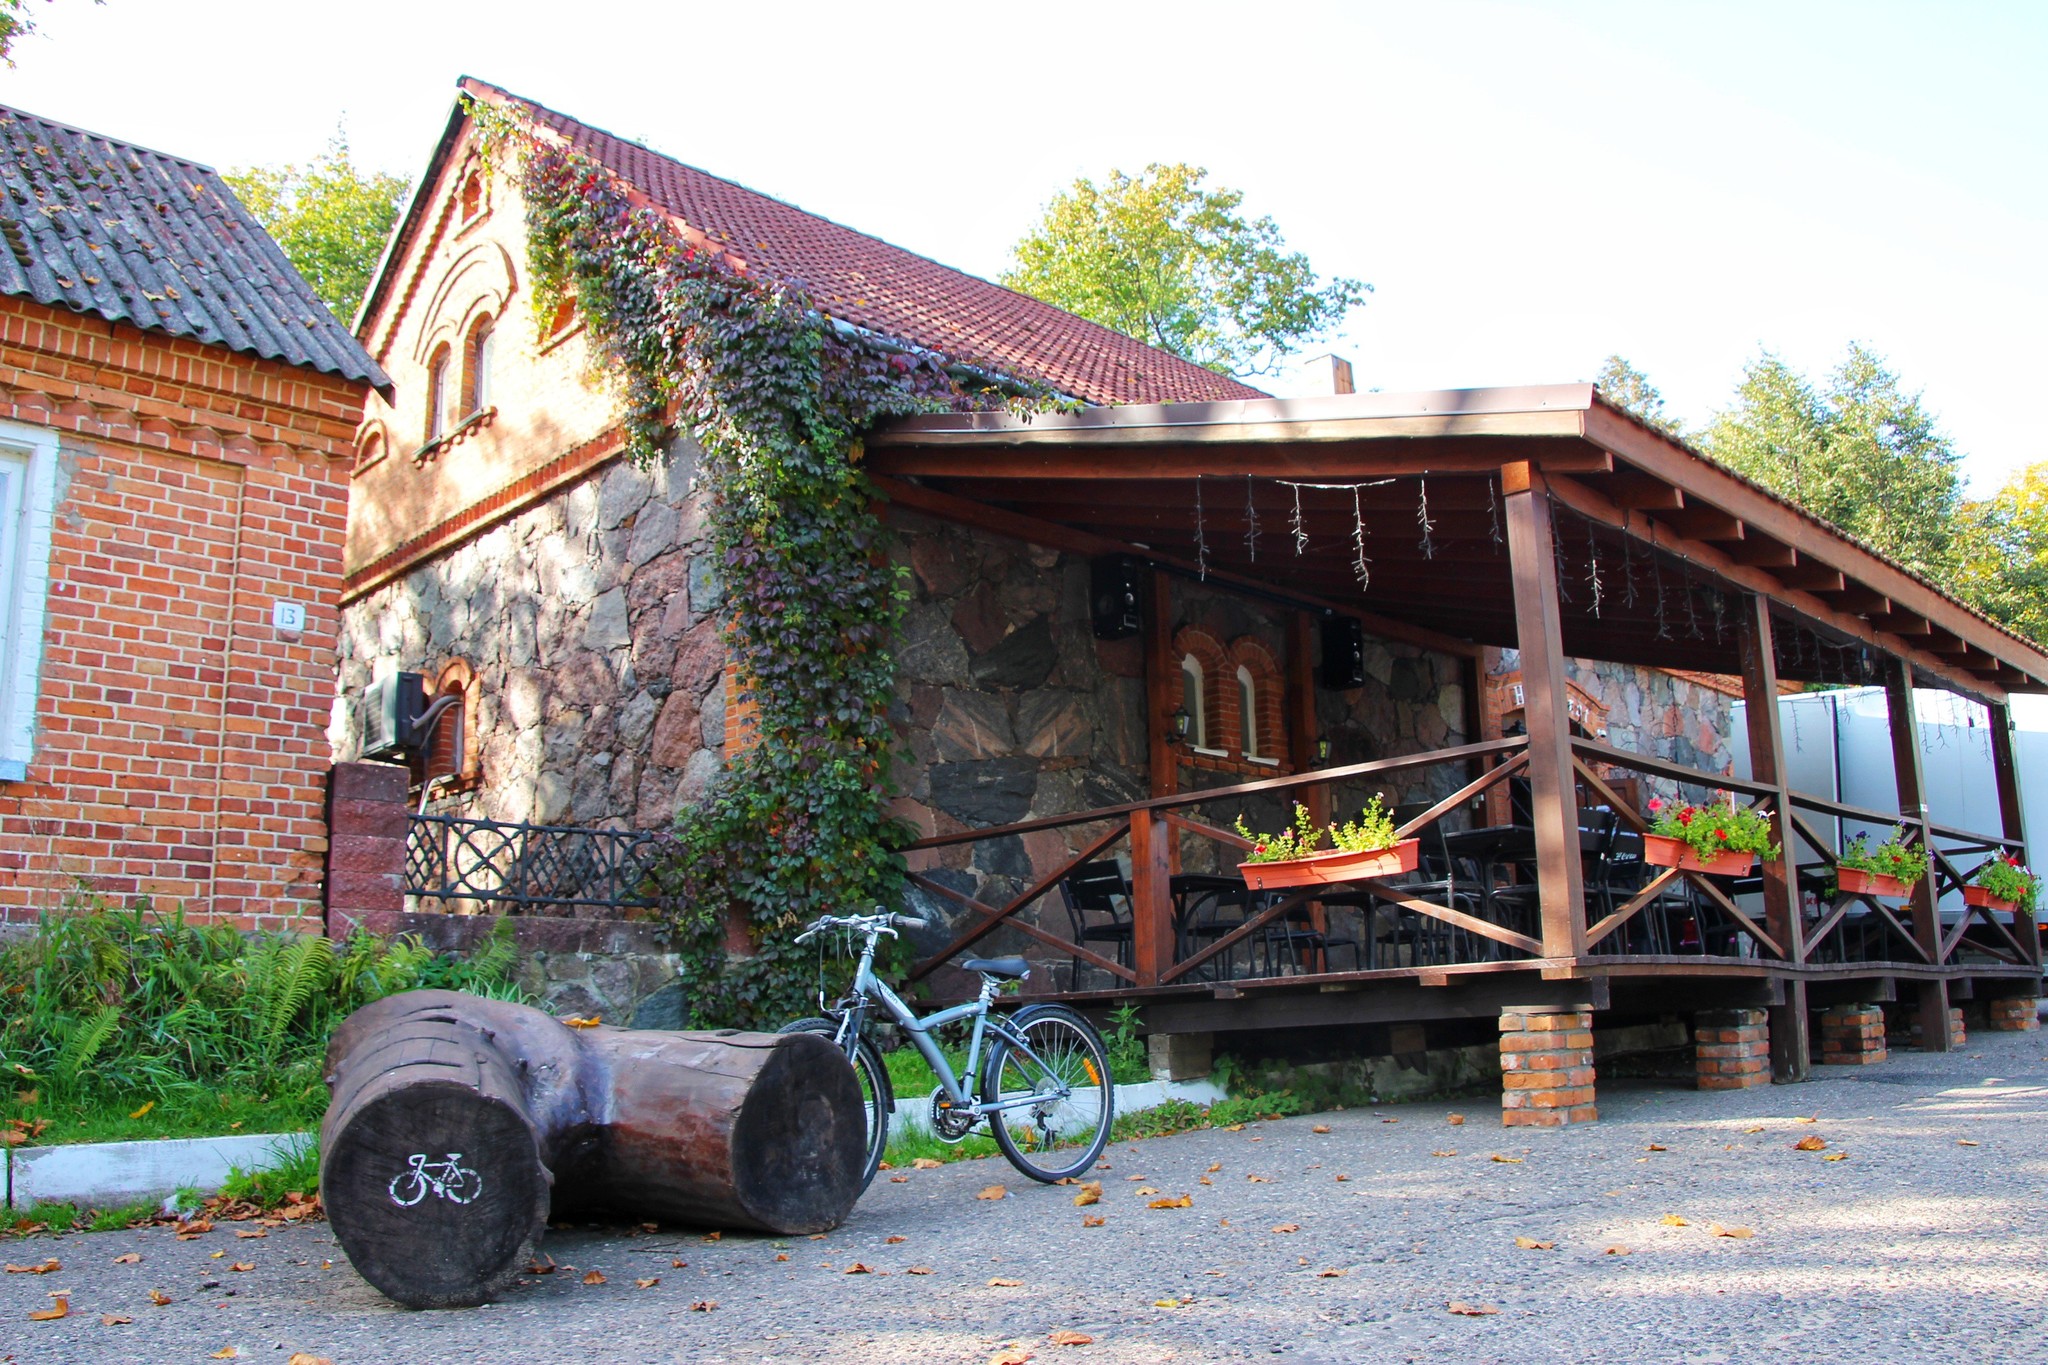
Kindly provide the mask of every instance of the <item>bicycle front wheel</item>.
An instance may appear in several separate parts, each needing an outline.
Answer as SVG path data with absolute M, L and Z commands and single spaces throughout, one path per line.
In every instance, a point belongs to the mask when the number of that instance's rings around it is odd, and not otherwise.
M 888 1142 L 890 1117 L 893 1110 L 893 1088 L 882 1056 L 871 1040 L 863 1034 L 855 1037 L 850 1059 L 860 1086 L 867 1122 L 867 1151 L 861 1186 L 863 1193 L 878 1171 Z M 783 1033 L 809 1032 L 818 1033 L 836 1041 L 839 1027 L 836 1021 L 823 1018 L 805 1018 L 786 1025 L 777 1031 Z
M 1113 1091 L 1106 1048 L 1098 1033 L 1083 1017 L 1061 1005 L 1032 1006 L 1010 1020 L 1016 1043 L 999 1034 L 989 1056 L 982 1098 L 985 1105 L 1023 1101 L 989 1114 L 991 1130 L 1004 1155 L 1021 1173 L 1049 1184 L 1088 1172 L 1108 1142 L 1113 1118 Z

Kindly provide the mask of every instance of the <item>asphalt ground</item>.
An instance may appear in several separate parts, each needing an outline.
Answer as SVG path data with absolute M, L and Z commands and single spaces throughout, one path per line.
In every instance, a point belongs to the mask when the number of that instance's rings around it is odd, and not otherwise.
M 1981 1034 L 1949 1056 L 1901 1052 L 1875 1068 L 1816 1068 L 1816 1082 L 1730 1093 L 1606 1083 L 1599 1122 L 1565 1131 L 1504 1130 L 1487 1101 L 1344 1111 L 1113 1146 L 1098 1203 L 1077 1207 L 1075 1188 L 1035 1186 L 997 1159 L 883 1175 L 841 1229 L 817 1239 L 577 1226 L 550 1232 L 554 1273 L 528 1276 L 499 1302 L 476 1310 L 419 1313 L 393 1306 L 354 1274 L 323 1223 L 238 1239 L 236 1223 L 184 1242 L 169 1227 L 0 1241 L 7 1263 L 61 1262 L 55 1272 L 0 1275 L 0 1362 L 285 1361 L 299 1351 L 347 1365 L 610 1361 L 911 1362 L 1220 1360 L 1562 1362 L 2048 1361 L 2048 1034 Z M 29 1321 L 64 1293 L 68 1317 Z M 1056 1345 L 1056 1331 L 1092 1337 L 1088 1345 Z

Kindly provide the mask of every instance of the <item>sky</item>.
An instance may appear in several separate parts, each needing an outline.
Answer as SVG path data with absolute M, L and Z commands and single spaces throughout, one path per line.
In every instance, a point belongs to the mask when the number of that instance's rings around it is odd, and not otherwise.
M 1689 426 L 1728 403 L 1746 363 L 1767 349 L 1818 378 L 1856 341 L 1881 353 L 1955 441 L 1977 496 L 2048 451 L 2028 406 L 2042 372 L 2048 277 L 2040 246 L 2048 216 L 2048 4 L 1559 0 L 1554 3 L 1124 4 L 960 5 L 471 2 L 362 0 L 335 6 L 235 0 L 33 0 L 42 26 L 0 74 L 0 103 L 225 168 L 306 159 L 344 126 L 359 163 L 414 178 L 423 168 L 463 73 L 486 79 L 710 171 L 976 274 L 994 277 L 1048 199 L 1078 177 L 1186 160 L 1244 195 L 1323 271 L 1369 281 L 1375 292 L 1323 346 L 1352 360 L 1359 386 L 1392 391 L 1590 380 L 1611 352 L 1643 369 Z M 1284 394 L 1300 380 L 1253 381 Z

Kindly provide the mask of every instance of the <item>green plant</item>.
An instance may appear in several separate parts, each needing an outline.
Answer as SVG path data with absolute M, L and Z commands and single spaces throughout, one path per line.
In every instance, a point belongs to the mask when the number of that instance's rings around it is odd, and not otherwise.
M 1874 849 L 1869 847 L 1867 835 L 1857 835 L 1844 846 L 1837 860 L 1838 867 L 1894 878 L 1909 887 L 1918 882 L 1928 869 L 1928 858 L 1924 848 L 1912 840 L 1902 825 Z
M 317 1191 L 319 1176 L 319 1153 L 317 1144 L 309 1137 L 292 1142 L 282 1150 L 272 1164 L 250 1171 L 234 1166 L 220 1193 L 228 1200 L 245 1200 L 267 1207 L 282 1203 L 291 1194 L 310 1195 Z
M 1727 852 L 1751 854 L 1775 859 L 1780 847 L 1772 838 L 1773 830 L 1769 812 L 1758 808 L 1736 806 L 1732 797 L 1726 804 L 1699 805 L 1670 803 L 1653 797 L 1647 805 L 1653 818 L 1648 833 L 1673 838 L 1687 845 L 1703 861 Z
M 87 1230 L 96 1232 L 115 1231 L 150 1222 L 157 1215 L 157 1205 L 149 1201 L 140 1201 L 108 1209 L 91 1211 Z
M 862 434 L 881 418 L 953 408 L 1045 407 L 1048 394 L 931 353 L 911 353 L 835 322 L 797 286 L 736 267 L 719 247 L 690 238 L 599 162 L 534 130 L 515 113 L 473 102 L 469 107 L 493 168 L 516 161 L 525 202 L 536 317 L 544 323 L 572 301 L 622 402 L 626 455 L 645 466 L 665 457 L 674 425 L 685 428 L 703 452 L 696 472 L 721 582 L 721 630 L 740 688 L 756 707 L 754 742 L 738 750 L 703 801 L 678 813 L 657 879 L 677 906 L 674 943 L 696 1023 L 775 1024 L 807 1009 L 813 960 L 788 931 L 816 915 L 900 899 L 904 830 L 886 814 L 896 744 L 887 714 L 894 699 L 893 643 L 907 594 L 903 572 L 890 563 L 873 487 L 860 466 Z M 744 929 L 746 951 L 728 952 L 732 929 Z
M 1149 1047 L 1139 1030 L 1139 1010 L 1135 1003 L 1127 1002 L 1108 1013 L 1107 1020 L 1109 1027 L 1105 1035 L 1114 1080 L 1120 1083 L 1136 1083 L 1150 1078 Z
M 1315 855 L 1327 835 L 1335 851 L 1361 853 L 1389 849 L 1399 842 L 1394 814 L 1385 808 L 1379 795 L 1374 796 L 1355 820 L 1318 828 L 1305 805 L 1295 804 L 1294 827 L 1269 835 L 1249 830 L 1241 815 L 1234 824 L 1239 835 L 1253 844 L 1243 861 L 1254 863 L 1294 860 Z
M 1995 898 L 2013 903 L 2015 909 L 2030 914 L 2035 907 L 2039 879 L 2024 865 L 2008 854 L 2000 854 L 1980 868 L 1972 879 L 1972 884 L 1982 888 Z

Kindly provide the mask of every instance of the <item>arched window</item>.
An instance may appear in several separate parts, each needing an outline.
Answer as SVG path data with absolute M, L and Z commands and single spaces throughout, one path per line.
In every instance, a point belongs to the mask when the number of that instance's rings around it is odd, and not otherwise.
M 446 428 L 450 355 L 449 348 L 444 344 L 434 354 L 429 366 L 426 399 L 426 439 L 431 442 L 443 434 Z
M 1250 669 L 1241 664 L 1236 671 L 1239 694 L 1242 731 L 1242 750 L 1244 758 L 1251 759 L 1263 756 L 1259 744 L 1257 699 L 1255 682 Z
M 358 472 L 367 468 L 383 458 L 386 452 L 385 440 L 381 430 L 372 428 L 363 435 L 359 443 L 355 468 Z
M 1184 694 L 1182 702 L 1191 718 L 1187 742 L 1198 748 L 1206 747 L 1208 742 L 1206 715 L 1204 678 L 1201 664 L 1193 654 L 1185 654 L 1181 666 L 1184 683 Z
M 476 217 L 483 207 L 483 187 L 480 175 L 472 171 L 462 185 L 459 198 L 461 219 L 465 222 Z
M 492 319 L 487 316 L 479 319 L 471 330 L 467 360 L 469 373 L 464 416 L 483 412 L 491 401 L 490 371 L 495 331 Z

